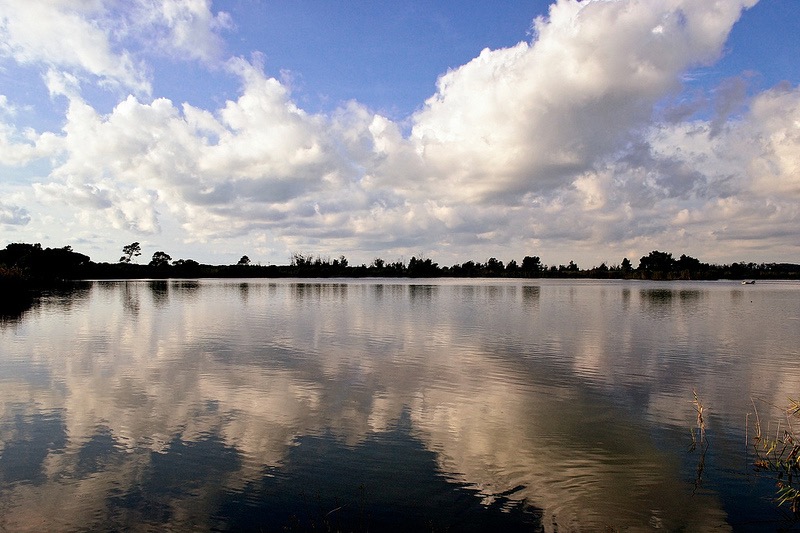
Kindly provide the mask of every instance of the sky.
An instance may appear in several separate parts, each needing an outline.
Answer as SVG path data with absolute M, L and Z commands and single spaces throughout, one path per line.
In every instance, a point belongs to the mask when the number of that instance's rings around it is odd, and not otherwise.
M 243 255 L 260 264 L 287 264 L 294 253 L 334 258 L 344 255 L 354 264 L 425 257 L 444 265 L 495 258 L 505 262 L 536 254 L 549 266 L 575 261 L 581 268 L 638 259 L 653 249 L 692 256 L 711 263 L 800 261 L 800 0 L 503 0 L 499 1 L 233 0 L 0 0 L 0 247 L 12 242 L 37 242 L 50 247 L 70 246 L 97 261 L 118 261 L 124 245 L 140 241 L 145 262 L 155 251 L 212 264 L 233 264 Z

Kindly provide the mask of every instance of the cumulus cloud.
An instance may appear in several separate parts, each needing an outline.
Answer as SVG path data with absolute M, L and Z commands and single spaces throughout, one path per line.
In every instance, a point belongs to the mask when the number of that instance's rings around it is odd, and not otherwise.
M 435 173 L 455 201 L 468 201 L 492 195 L 513 196 L 561 187 L 617 150 L 651 119 L 653 105 L 663 97 L 679 88 L 680 75 L 688 68 L 708 63 L 718 57 L 729 31 L 740 15 L 741 9 L 754 2 L 719 2 L 699 3 L 686 1 L 630 2 L 587 2 L 561 1 L 551 6 L 549 17 L 535 20 L 536 41 L 501 50 L 484 50 L 477 59 L 440 77 L 437 92 L 415 118 L 412 139 L 430 162 Z M 450 185 L 453 181 L 460 186 L 454 190 Z
M 31 161 L 35 156 L 35 147 L 29 142 L 20 138 L 26 136 L 20 134 L 12 125 L 0 123 L 0 164 L 11 166 L 21 166 Z
M 631 249 L 646 250 L 656 248 L 689 251 L 708 260 L 731 261 L 731 250 L 762 257 L 768 251 L 785 250 L 789 257 L 797 251 L 790 247 L 800 213 L 797 175 L 800 140 L 797 135 L 799 88 L 779 87 L 759 95 L 749 102 L 749 110 L 739 118 L 726 121 L 724 129 L 719 131 L 715 117 L 681 124 L 664 123 L 652 125 L 643 132 L 640 142 L 619 153 L 619 157 L 584 173 L 557 193 L 539 197 L 537 211 L 543 214 L 533 226 L 539 238 L 557 243 L 572 239 L 589 243 L 604 242 L 621 255 Z M 619 255 L 609 257 L 619 260 Z
M 286 84 L 264 72 L 262 56 L 229 59 L 224 66 L 241 81 L 240 95 L 211 110 L 166 100 L 127 96 L 108 114 L 99 113 L 81 94 L 79 77 L 53 68 L 46 77 L 51 94 L 65 96 L 69 103 L 62 132 L 37 134 L 0 128 L 0 156 L 6 164 L 50 156 L 53 170 L 35 186 L 40 201 L 72 204 L 78 218 L 88 219 L 99 210 L 114 227 L 156 233 L 167 215 L 182 225 L 185 238 L 199 240 L 266 234 L 282 248 L 333 254 L 354 251 L 398 256 L 430 251 L 448 260 L 512 250 L 564 257 L 564 250 L 605 261 L 658 247 L 698 252 L 715 249 L 722 255 L 734 244 L 741 247 L 775 245 L 797 221 L 800 89 L 786 85 L 751 97 L 746 78 L 734 78 L 659 115 L 658 106 L 678 94 L 685 71 L 715 62 L 741 12 L 755 0 L 694 2 L 689 0 L 559 2 L 534 23 L 534 39 L 505 49 L 484 50 L 476 59 L 441 76 L 435 93 L 409 121 L 410 131 L 354 101 L 328 115 L 310 114 L 299 107 Z M 213 14 L 209 1 L 157 2 L 141 25 L 162 28 L 157 43 L 207 62 L 222 50 L 218 31 L 232 26 L 226 14 Z M 81 4 L 100 11 L 103 2 Z M 709 117 L 693 119 L 705 108 Z
M 166 55 L 212 63 L 220 60 L 224 44 L 218 32 L 232 27 L 231 18 L 224 12 L 212 13 L 210 0 L 140 0 L 122 3 L 99 0 L 72 1 L 68 0 L 0 0 L 0 54 L 21 64 L 44 65 L 83 76 L 91 75 L 103 86 L 147 96 L 152 90 L 149 69 L 144 60 L 129 49 L 132 42 L 145 42 L 145 48 Z
M 116 86 L 146 94 L 150 92 L 151 86 L 142 71 L 142 67 L 127 50 L 115 49 L 111 35 L 113 24 L 107 18 L 108 14 L 102 1 L 90 1 L 74 2 L 67 0 L 1 0 L 0 8 L 0 54 L 11 58 L 21 64 L 43 64 L 90 74 L 97 77 L 101 84 Z
M 285 221 L 287 215 L 315 217 L 314 205 L 335 211 L 341 209 L 347 183 L 339 173 L 344 164 L 334 149 L 321 117 L 309 116 L 292 102 L 285 87 L 248 63 L 237 59 L 232 66 L 243 77 L 242 95 L 213 114 L 185 104 L 180 108 L 164 98 L 146 104 L 131 96 L 120 102 L 109 115 L 101 115 L 72 90 L 61 90 L 70 100 L 62 135 L 53 140 L 54 150 L 61 155 L 49 177 L 52 182 L 36 185 L 40 198 L 50 201 L 66 200 L 80 209 L 108 209 L 121 225 L 145 231 L 158 231 L 154 205 L 142 209 L 140 203 L 125 202 L 135 193 L 153 201 L 159 200 L 180 216 L 188 229 L 202 237 L 206 234 L 230 234 Z M 357 201 L 358 194 L 347 194 L 346 205 Z

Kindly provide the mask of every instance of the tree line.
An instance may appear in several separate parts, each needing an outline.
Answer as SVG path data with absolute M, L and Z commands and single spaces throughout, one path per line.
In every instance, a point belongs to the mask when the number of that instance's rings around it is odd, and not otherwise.
M 39 244 L 13 243 L 0 250 L 0 284 L 5 288 L 21 283 L 51 283 L 59 280 L 100 279 L 231 277 L 397 277 L 424 278 L 436 277 L 575 278 L 677 280 L 750 279 L 800 279 L 800 265 L 789 263 L 764 263 L 742 262 L 721 265 L 705 263 L 685 254 L 675 259 L 671 253 L 655 250 L 640 258 L 636 268 L 627 257 L 615 265 L 601 264 L 584 270 L 571 260 L 568 264 L 547 265 L 536 255 L 525 256 L 521 261 L 511 260 L 506 263 L 493 257 L 483 262 L 472 260 L 449 266 L 442 266 L 426 257 L 413 257 L 407 262 L 400 260 L 389 262 L 377 257 L 370 264 L 352 265 L 344 255 L 333 258 L 293 252 L 287 265 L 255 265 L 246 254 L 232 265 L 208 265 L 189 259 L 174 259 L 164 251 L 155 251 L 147 263 L 137 261 L 143 252 L 139 242 L 123 246 L 121 258 L 115 263 L 94 263 L 87 255 L 76 252 L 69 246 L 58 248 L 44 248 Z

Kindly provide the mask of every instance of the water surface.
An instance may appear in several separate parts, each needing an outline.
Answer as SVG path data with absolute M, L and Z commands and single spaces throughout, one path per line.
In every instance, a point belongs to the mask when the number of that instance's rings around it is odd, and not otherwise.
M 754 472 L 746 434 L 756 403 L 764 428 L 775 432 L 789 398 L 800 398 L 800 284 L 781 282 L 744 286 L 733 282 L 679 283 L 537 280 L 200 280 L 88 282 L 72 290 L 45 294 L 28 309 L 0 318 L 0 529 L 12 531 L 314 530 L 369 531 L 534 531 L 661 530 L 770 531 L 793 524 L 786 508 L 775 505 L 774 479 Z M 696 421 L 694 391 L 703 403 L 709 448 L 689 450 Z

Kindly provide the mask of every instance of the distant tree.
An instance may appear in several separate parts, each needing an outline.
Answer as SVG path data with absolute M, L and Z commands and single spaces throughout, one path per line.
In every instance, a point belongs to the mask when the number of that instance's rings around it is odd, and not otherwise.
M 402 275 L 406 273 L 406 266 L 402 260 L 398 260 L 393 262 L 386 265 L 386 269 L 395 275 Z
M 238 266 L 246 266 L 250 265 L 251 261 L 247 255 L 245 255 L 241 257 L 237 263 Z
M 378 269 L 383 269 L 385 262 L 382 258 L 375 258 L 372 262 L 371 267 Z
M 439 272 L 438 263 L 434 263 L 430 258 L 418 259 L 416 257 L 412 257 L 409 261 L 406 271 L 409 277 L 427 277 L 436 276 Z
M 541 259 L 537 256 L 524 256 L 521 266 L 524 275 L 529 276 L 538 274 L 542 268 Z
M 503 272 L 505 268 L 503 262 L 493 257 L 491 257 L 487 262 L 485 266 L 486 271 L 487 275 L 492 276 L 498 275 Z
M 149 266 L 158 268 L 168 266 L 171 258 L 168 254 L 162 251 L 156 251 L 153 255 L 151 260 Z
M 190 259 L 179 259 L 172 262 L 173 266 L 180 267 L 195 267 L 200 265 L 197 261 Z
M 346 268 L 348 266 L 349 262 L 345 256 L 343 255 L 342 254 L 339 258 L 338 263 L 342 268 Z
M 176 275 L 186 277 L 196 277 L 200 272 L 200 265 L 197 261 L 190 259 L 179 259 L 172 262 L 172 264 Z
M 654 250 L 649 253 L 648 256 L 644 256 L 640 259 L 639 270 L 653 272 L 668 272 L 672 270 L 675 262 L 671 253 L 667 253 Z
M 90 263 L 90 258 L 86 255 L 74 252 L 70 246 L 59 248 L 42 248 L 41 244 L 11 243 L 4 250 L 0 250 L 0 266 L 4 265 L 8 268 L 16 269 L 28 276 L 42 280 L 68 279 L 77 275 L 78 269 Z
M 621 270 L 625 273 L 630 273 L 632 270 L 632 265 L 629 259 L 627 257 L 622 260 L 621 266 L 620 264 Z
M 123 254 L 118 262 L 123 263 L 130 263 L 133 257 L 137 257 L 141 255 L 141 247 L 139 242 L 135 242 L 130 244 L 123 247 Z
M 518 273 L 519 269 L 517 262 L 513 259 L 508 262 L 506 266 L 506 270 L 509 274 L 514 275 Z
M 461 269 L 466 273 L 469 275 L 474 273 L 478 267 L 474 261 L 470 260 L 466 262 L 465 262 L 461 265 Z
M 311 266 L 313 262 L 313 257 L 310 255 L 307 256 L 296 252 L 291 255 L 291 266 L 302 268 Z
M 700 260 L 684 254 L 683 253 L 674 265 L 681 271 L 685 270 L 689 271 L 693 273 L 698 271 L 701 267 L 702 264 Z
M 5 249 L 0 252 L 0 263 L 9 267 L 22 266 L 26 266 L 32 257 L 35 257 L 42 252 L 42 247 L 40 243 L 33 244 L 23 243 L 12 243 L 7 245 Z

